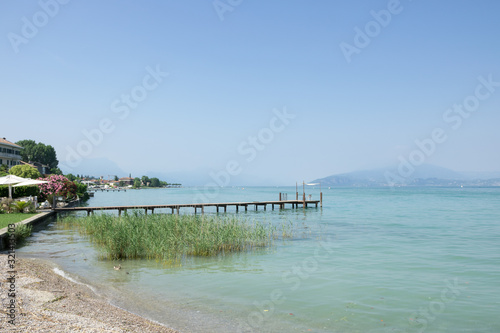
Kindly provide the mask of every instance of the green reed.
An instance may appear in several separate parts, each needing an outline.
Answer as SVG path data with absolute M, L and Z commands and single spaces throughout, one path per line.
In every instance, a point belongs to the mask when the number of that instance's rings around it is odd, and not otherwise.
M 178 215 L 162 214 L 146 215 L 137 211 L 120 217 L 105 214 L 82 217 L 69 216 L 61 220 L 64 226 L 76 226 L 81 233 L 89 236 L 90 240 L 103 249 L 103 258 L 112 260 L 123 259 L 145 259 L 166 260 L 177 259 L 183 256 L 214 256 L 227 253 L 245 251 L 270 246 L 275 239 L 282 237 L 291 237 L 291 231 L 284 232 L 288 227 L 283 225 L 281 231 L 275 226 L 256 221 L 252 222 L 233 216 L 195 215 Z

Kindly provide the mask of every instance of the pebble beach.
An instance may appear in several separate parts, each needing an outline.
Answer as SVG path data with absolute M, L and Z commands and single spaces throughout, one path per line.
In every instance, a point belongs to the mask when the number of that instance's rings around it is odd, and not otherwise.
M 15 298 L 9 297 L 9 289 L 12 281 L 7 280 L 10 276 L 6 254 L 0 254 L 0 295 L 2 306 L 0 310 L 0 331 L 5 332 L 153 332 L 176 333 L 177 331 L 146 319 L 114 306 L 98 295 L 85 285 L 73 282 L 56 273 L 53 266 L 49 263 L 36 259 L 16 258 L 15 265 Z M 15 325 L 9 322 L 9 305 L 13 298 L 15 302 Z

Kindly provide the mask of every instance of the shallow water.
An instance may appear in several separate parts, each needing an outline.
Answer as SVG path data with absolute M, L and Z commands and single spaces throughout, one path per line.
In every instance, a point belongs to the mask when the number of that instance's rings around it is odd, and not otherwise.
M 116 262 L 98 260 L 98 250 L 76 231 L 59 229 L 56 222 L 51 222 L 32 235 L 24 247 L 18 250 L 19 255 L 44 258 L 53 261 L 72 277 L 93 286 L 115 304 L 185 332 L 499 332 L 500 320 L 497 315 L 500 301 L 500 188 L 336 188 L 323 190 L 324 200 L 323 208 L 252 211 L 237 213 L 242 217 L 278 223 L 293 223 L 294 238 L 264 250 L 212 258 L 190 258 L 174 266 L 145 260 L 123 261 L 121 271 L 111 269 Z M 88 204 L 94 206 L 138 204 L 189 203 L 200 199 L 200 188 L 130 190 L 126 192 L 97 192 Z M 257 187 L 253 188 L 223 188 L 209 201 L 220 202 L 276 200 L 279 192 L 287 192 L 289 200 L 295 196 L 295 188 Z M 319 188 L 308 188 L 314 199 L 319 197 Z M 185 209 L 183 213 L 192 213 L 193 209 Z

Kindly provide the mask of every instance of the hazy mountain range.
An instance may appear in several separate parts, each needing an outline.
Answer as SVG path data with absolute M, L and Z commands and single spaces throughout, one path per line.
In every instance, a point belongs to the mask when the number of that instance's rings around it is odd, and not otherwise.
M 431 165 L 426 164 L 416 167 L 399 165 L 391 167 L 357 171 L 333 175 L 311 181 L 312 184 L 320 182 L 324 186 L 349 186 L 356 187 L 379 186 L 494 186 L 500 186 L 500 172 L 457 172 L 453 170 Z M 197 169 L 181 171 L 161 172 L 147 171 L 137 173 L 126 171 L 119 167 L 115 162 L 105 158 L 98 158 L 94 159 L 84 159 L 76 168 L 61 167 L 63 173 L 90 175 L 98 177 L 102 176 L 106 179 L 110 179 L 117 175 L 121 177 L 128 176 L 131 172 L 132 177 L 140 177 L 144 175 L 151 177 L 156 177 L 169 182 L 181 183 L 186 186 L 201 186 L 207 184 L 213 184 L 214 180 L 210 175 L 213 170 L 207 169 Z M 231 179 L 230 185 L 243 185 L 247 186 L 258 185 L 280 185 L 271 179 L 256 175 L 240 175 Z
M 333 175 L 313 180 L 312 183 L 320 183 L 325 186 L 349 186 L 356 187 L 379 186 L 500 186 L 500 172 L 459 172 L 449 169 L 431 165 L 425 164 L 417 167 L 407 166 L 398 166 L 358 171 Z

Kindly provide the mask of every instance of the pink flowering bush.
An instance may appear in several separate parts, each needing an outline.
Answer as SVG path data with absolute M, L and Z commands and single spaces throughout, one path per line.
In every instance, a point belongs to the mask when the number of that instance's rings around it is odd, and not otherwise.
M 46 178 L 38 178 L 39 180 L 43 180 L 48 181 L 48 183 L 40 184 L 38 185 L 40 190 L 41 195 L 43 200 L 48 199 L 51 203 L 54 196 L 61 196 L 67 199 L 72 199 L 76 197 L 76 185 L 65 177 L 61 175 L 52 175 Z

